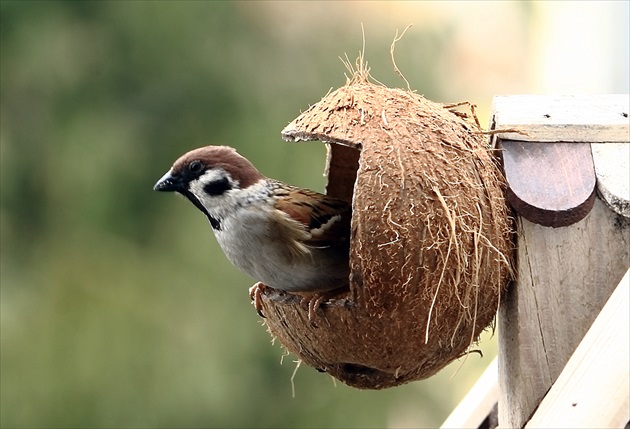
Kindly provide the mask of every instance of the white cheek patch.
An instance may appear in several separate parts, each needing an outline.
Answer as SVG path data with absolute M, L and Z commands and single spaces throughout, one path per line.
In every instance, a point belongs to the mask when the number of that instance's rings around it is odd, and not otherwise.
M 228 173 L 221 169 L 212 169 L 207 171 L 197 179 L 194 180 L 189 183 L 189 190 L 202 204 L 210 215 L 218 219 L 222 219 L 233 214 L 241 208 L 259 199 L 267 197 L 270 194 L 265 181 L 261 181 L 245 189 L 239 189 L 239 181 L 233 180 Z M 223 182 L 228 181 L 230 189 L 218 195 L 212 195 L 207 192 L 207 186 L 213 183 Z
M 195 196 L 201 200 L 205 195 L 204 187 L 208 184 L 228 179 L 233 188 L 238 186 L 238 182 L 233 181 L 230 177 L 224 170 L 220 169 L 211 169 L 208 170 L 198 178 L 191 181 L 189 185 L 189 189 Z

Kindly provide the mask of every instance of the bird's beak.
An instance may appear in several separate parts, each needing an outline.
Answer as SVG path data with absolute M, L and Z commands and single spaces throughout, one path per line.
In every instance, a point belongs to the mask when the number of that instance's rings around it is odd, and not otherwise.
M 170 169 L 164 176 L 157 181 L 153 188 L 154 191 L 169 192 L 175 192 L 183 190 L 183 184 L 182 179 L 176 176 L 173 176 Z

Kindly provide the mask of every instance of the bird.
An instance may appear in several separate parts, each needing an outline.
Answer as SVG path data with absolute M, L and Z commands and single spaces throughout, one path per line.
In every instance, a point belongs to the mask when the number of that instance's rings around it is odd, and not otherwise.
M 239 269 L 259 282 L 250 289 L 250 296 L 258 313 L 263 317 L 261 293 L 268 287 L 299 295 L 308 302 L 308 318 L 312 319 L 316 310 L 330 291 L 347 288 L 349 276 L 349 249 L 351 226 L 351 204 L 344 200 L 281 182 L 264 176 L 251 162 L 230 146 L 206 146 L 189 151 L 177 159 L 172 166 L 154 185 L 154 191 L 180 193 L 207 217 L 218 243 L 229 261 Z

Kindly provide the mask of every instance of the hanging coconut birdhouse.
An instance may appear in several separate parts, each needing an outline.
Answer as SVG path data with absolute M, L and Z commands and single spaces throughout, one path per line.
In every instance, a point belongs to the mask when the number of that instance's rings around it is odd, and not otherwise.
M 327 164 L 327 194 L 352 202 L 351 238 L 349 259 L 350 275 L 345 291 L 322 302 L 311 319 L 302 297 L 269 288 L 264 289 L 260 297 L 269 332 L 302 361 L 354 387 L 366 389 L 381 389 L 429 377 L 457 358 L 463 356 L 485 328 L 492 322 L 509 279 L 512 247 L 510 218 L 504 197 L 505 186 L 499 163 L 476 126 L 452 111 L 410 91 L 389 88 L 370 82 L 368 73 L 361 69 L 342 87 L 328 94 L 289 124 L 282 132 L 283 139 L 291 141 L 317 140 L 329 144 Z

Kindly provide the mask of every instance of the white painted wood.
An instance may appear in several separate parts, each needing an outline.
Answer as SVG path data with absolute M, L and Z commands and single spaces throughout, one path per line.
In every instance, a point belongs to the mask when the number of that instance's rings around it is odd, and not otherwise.
M 498 370 L 497 358 L 495 357 L 475 384 L 450 415 L 440 427 L 444 429 L 471 428 L 478 428 L 488 416 L 497 402 L 499 397 Z
M 597 187 L 600 194 L 612 210 L 626 217 L 630 217 L 630 142 L 626 143 L 592 143 L 591 147 L 597 181 Z
M 502 427 L 523 427 L 560 373 L 614 289 L 630 266 L 630 220 L 612 211 L 597 197 L 592 211 L 586 218 L 570 226 L 556 229 L 534 224 L 522 218 L 517 218 L 517 282 L 508 291 L 500 308 L 498 322 L 499 346 L 499 422 Z M 598 393 L 607 397 L 606 391 Z
M 630 282 L 630 269 L 619 284 L 558 378 L 525 428 L 623 428 L 630 420 L 630 302 L 629 298 Z
M 494 96 L 493 101 L 493 110 L 490 130 L 517 129 L 527 134 L 525 135 L 514 132 L 498 133 L 495 138 L 540 142 L 630 142 L 630 94 L 602 94 L 600 95 L 524 95 Z

